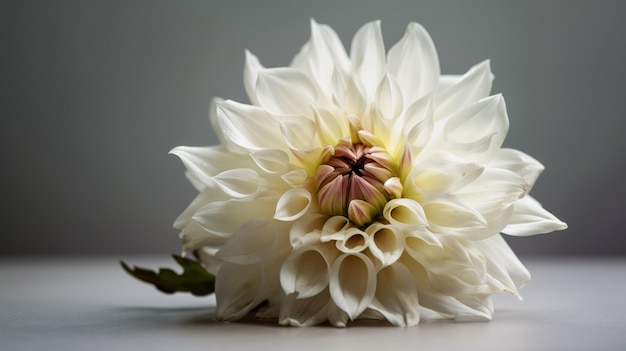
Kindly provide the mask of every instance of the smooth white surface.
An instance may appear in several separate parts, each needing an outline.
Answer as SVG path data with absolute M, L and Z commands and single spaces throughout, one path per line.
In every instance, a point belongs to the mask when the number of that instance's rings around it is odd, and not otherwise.
M 399 328 L 372 321 L 355 323 L 343 330 L 326 326 L 303 328 L 281 327 L 271 323 L 260 323 L 252 320 L 238 323 L 220 323 L 213 320 L 214 302 L 213 298 L 197 298 L 187 295 L 164 295 L 147 285 L 135 281 L 122 271 L 115 258 L 53 259 L 22 259 L 0 259 L 0 350 L 322 350 L 596 350 L 622 350 L 626 345 L 626 259 L 578 259 L 524 260 L 533 275 L 530 285 L 522 290 L 523 303 L 510 296 L 497 296 L 495 300 L 496 313 L 493 322 L 472 323 L 430 322 L 411 328 Z M 127 257 L 127 263 L 148 267 L 167 266 L 174 267 L 174 261 Z

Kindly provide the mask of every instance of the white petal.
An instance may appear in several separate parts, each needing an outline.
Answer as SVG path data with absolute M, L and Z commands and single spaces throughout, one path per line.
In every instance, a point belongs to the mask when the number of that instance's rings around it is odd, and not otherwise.
M 439 79 L 440 71 L 438 56 L 433 42 L 426 30 L 417 23 L 414 22 L 409 24 L 402 39 L 390 49 L 387 58 L 389 71 L 396 79 L 404 96 L 405 104 L 409 104 L 433 91 Z
M 351 62 L 339 37 L 336 33 L 330 26 L 323 24 L 316 24 L 314 20 L 312 20 L 312 38 L 315 31 L 315 40 L 319 39 L 324 42 L 330 54 L 333 58 L 334 63 L 343 69 L 347 71 L 350 67 Z
M 488 321 L 492 319 L 492 313 L 487 310 L 474 309 L 451 296 L 439 294 L 436 292 L 424 289 L 419 291 L 419 296 L 420 304 L 426 308 L 430 309 L 440 314 L 446 318 L 461 321 Z
M 284 234 L 288 229 L 283 223 L 273 221 L 263 218 L 255 218 L 242 225 L 228 240 L 221 249 L 217 252 L 216 256 L 227 262 L 238 264 L 251 264 L 263 262 L 275 251 L 275 247 L 279 236 Z
M 244 83 L 245 89 L 250 101 L 254 105 L 258 105 L 258 101 L 255 89 L 258 77 L 258 72 L 265 69 L 259 61 L 257 57 L 249 51 L 245 49 L 245 63 L 243 77 L 244 75 Z
M 434 94 L 437 96 L 443 91 L 447 90 L 450 87 L 458 83 L 463 77 L 463 75 L 453 74 L 442 74 L 439 78 L 437 86 Z
M 304 116 L 285 116 L 281 118 L 280 125 L 280 130 L 287 145 L 294 150 L 302 150 L 310 148 L 313 146 L 313 140 L 317 132 L 315 123 Z
M 415 261 L 410 259 L 405 259 L 403 262 L 412 274 L 419 287 L 418 292 L 418 296 L 420 305 L 436 312 L 449 319 L 480 320 L 491 320 L 492 314 L 489 310 L 481 309 L 476 309 L 471 307 L 451 296 L 443 294 L 433 289 L 429 282 L 429 279 L 424 268 Z
M 350 54 L 354 70 L 358 75 L 366 90 L 369 99 L 373 99 L 375 91 L 384 74 L 386 67 L 385 49 L 379 21 L 373 21 L 361 27 L 357 32 L 353 38 Z
M 343 237 L 341 239 L 337 239 L 335 243 L 338 250 L 344 253 L 348 253 L 352 254 L 360 252 L 367 248 L 369 243 L 369 236 L 358 228 L 349 228 L 343 233 Z
M 250 155 L 254 162 L 264 171 L 271 174 L 280 173 L 286 170 L 289 164 L 289 157 L 284 151 L 275 149 L 265 149 L 251 152 Z
M 238 157 L 232 153 L 226 152 L 220 148 L 208 147 L 201 148 L 197 147 L 186 147 L 182 146 L 169 151 L 181 159 L 192 177 L 206 186 L 212 187 L 216 186 L 227 194 L 233 197 L 242 197 L 253 196 L 258 191 L 260 183 L 260 178 L 255 170 L 248 168 L 235 168 L 241 165 L 252 165 L 251 163 L 247 164 L 245 158 Z
M 419 313 L 418 290 L 410 271 L 401 263 L 397 262 L 392 265 L 385 268 L 378 272 L 377 277 L 377 284 L 375 297 L 370 307 L 379 312 L 392 324 L 396 326 L 416 326 L 419 322 Z
M 334 68 L 331 81 L 332 91 L 332 99 L 335 104 L 349 114 L 358 116 L 362 114 L 367 105 L 367 98 L 365 89 L 357 76 L 352 76 L 345 72 L 339 67 Z
M 227 139 L 233 143 L 247 150 L 272 149 L 285 149 L 285 145 L 280 141 L 282 141 L 279 124 L 277 120 L 260 107 L 242 104 L 229 100 L 217 105 L 217 116 L 220 128 Z
M 200 208 L 192 218 L 198 222 L 204 228 L 214 234 L 227 237 L 240 227 L 244 223 L 248 220 L 257 217 L 267 217 L 271 218 L 275 205 L 275 200 L 255 198 L 256 199 L 232 199 L 225 201 L 220 201 L 212 202 Z
M 286 295 L 295 294 L 296 298 L 300 299 L 307 298 L 314 296 L 325 290 L 328 285 L 329 280 L 330 262 L 327 260 L 334 258 L 324 251 L 324 246 L 304 246 L 292 252 L 282 265 L 280 272 L 280 283 L 283 290 Z
M 327 321 L 328 307 L 330 300 L 330 296 L 327 289 L 321 293 L 313 297 L 301 299 L 302 298 L 296 298 L 295 294 L 285 296 L 282 300 L 281 305 L 279 321 L 280 325 L 287 325 L 300 327 L 317 325 Z
M 218 249 L 214 247 L 208 246 L 203 246 L 194 250 L 194 254 L 197 258 L 202 264 L 205 269 L 211 274 L 215 276 L 219 270 L 219 269 L 223 263 L 223 261 L 215 257 L 215 253 L 216 253 Z
M 204 187 L 194 199 L 188 206 L 176 219 L 173 225 L 174 228 L 179 229 L 183 229 L 192 219 L 192 217 L 196 212 L 199 209 L 203 206 L 211 202 L 228 200 L 231 197 L 216 188 L 212 188 Z
M 311 61 L 311 43 L 309 39 L 302 47 L 299 51 L 293 58 L 289 66 L 290 67 L 300 70 L 309 74 L 308 69 L 309 61 Z
M 475 240 L 482 240 L 498 234 L 509 224 L 513 211 L 513 205 L 509 205 L 505 207 L 498 207 L 492 208 L 490 212 L 483 212 L 477 209 L 485 219 L 487 223 L 487 226 L 478 228 L 473 228 L 460 231 L 460 235 L 465 239 L 474 241 Z
M 427 95 L 416 101 L 409 106 L 405 114 L 404 131 L 407 137 L 407 142 L 413 147 L 421 149 L 428 143 L 433 132 L 434 125 L 433 118 L 433 113 L 434 109 L 431 95 Z
M 422 194 L 429 196 L 434 196 L 440 194 L 452 193 L 476 180 L 483 173 L 484 167 L 479 164 L 472 162 L 468 162 L 463 159 L 448 153 L 442 152 L 435 152 L 429 158 L 417 163 L 405 185 L 405 192 L 409 197 L 415 193 Z
M 477 296 L 473 295 L 469 295 L 457 298 L 459 301 L 467 306 L 472 309 L 473 313 L 469 315 L 459 315 L 455 317 L 455 321 L 466 322 L 481 322 L 490 321 L 493 317 L 494 310 L 493 307 L 493 303 L 491 298 L 491 294 L 485 295 L 481 295 L 483 294 Z
M 293 248 L 297 248 L 315 243 L 320 242 L 320 238 L 321 230 L 328 217 L 321 214 L 307 214 L 302 217 L 293 223 L 289 233 L 290 243 Z
M 493 76 L 491 72 L 489 59 L 474 66 L 454 84 L 443 90 L 438 90 L 436 97 L 436 116 L 445 116 L 453 113 L 456 111 L 489 95 L 492 86 Z
M 179 157 L 189 172 L 198 180 L 202 182 L 206 185 L 214 185 L 212 177 L 225 170 L 233 168 L 238 168 L 247 164 L 246 160 L 231 153 L 220 146 L 204 147 L 199 147 L 179 146 L 168 152 Z
M 183 251 L 192 251 L 204 246 L 218 247 L 223 245 L 226 240 L 223 236 L 219 236 L 211 233 L 194 221 L 190 221 L 188 225 L 183 229 L 179 235 L 183 247 Z
M 441 231 L 445 232 L 448 228 L 458 228 L 463 229 L 477 227 L 486 227 L 487 223 L 484 217 L 467 203 L 454 196 L 450 195 L 445 197 L 440 197 L 430 202 L 423 205 L 423 209 L 429 222 L 429 228 L 437 228 L 437 231 Z
M 216 278 L 215 292 L 217 303 L 216 315 L 218 320 L 225 320 L 227 321 L 240 319 L 253 308 L 263 301 L 266 297 L 262 285 L 263 270 L 260 265 L 239 265 L 226 263 L 222 265 Z
M 489 164 L 490 167 L 503 168 L 514 172 L 522 177 L 531 188 L 545 167 L 538 161 L 532 157 L 518 150 L 504 148 L 498 150 L 494 155 L 494 157 Z
M 292 61 L 291 66 L 307 73 L 313 81 L 315 81 L 320 88 L 321 92 L 329 91 L 329 83 L 334 65 L 333 59 L 320 35 L 317 23 L 311 20 L 311 38 L 302 48 Z
M 238 169 L 234 169 L 225 171 L 213 177 L 213 180 L 222 191 L 235 198 L 242 198 L 254 196 L 260 189 L 261 179 L 257 172 L 252 169 L 246 168 L 242 168 Z
M 289 186 L 294 187 L 298 187 L 302 185 L 303 185 L 306 180 L 307 176 L 306 171 L 302 170 L 295 170 L 287 173 L 283 175 L 281 175 L 281 179 L 286 182 Z
M 311 19 L 311 36 L 309 41 L 294 60 L 291 65 L 308 73 L 318 84 L 322 92 L 330 92 L 330 82 L 333 70 L 335 65 L 339 65 L 348 69 L 349 64 L 349 60 L 342 44 L 334 30 L 326 25 L 320 25 Z
M 398 260 L 404 251 L 405 247 L 405 240 L 404 233 L 398 230 L 391 225 L 385 225 L 377 222 L 370 225 L 365 231 L 370 236 L 369 249 L 373 256 L 380 261 L 381 267 L 389 266 Z
M 315 127 L 322 146 L 326 146 L 328 145 L 335 146 L 339 140 L 343 139 L 348 135 L 348 121 L 340 116 L 338 116 L 327 110 L 313 107 L 316 127 Z
M 342 328 L 346 327 L 349 319 L 349 315 L 341 309 L 331 300 L 327 307 L 327 317 L 330 324 L 335 327 Z
M 306 212 L 311 204 L 312 196 L 310 192 L 304 189 L 291 189 L 284 193 L 278 201 L 275 213 L 274 218 L 281 221 L 291 222 L 303 216 Z
M 219 125 L 217 115 L 217 105 L 225 100 L 215 97 L 211 99 L 209 110 L 209 119 L 211 126 L 219 141 L 218 145 L 227 145 L 228 143 Z
M 309 105 L 317 103 L 317 88 L 304 73 L 292 68 L 279 67 L 277 68 L 266 69 L 259 72 L 256 88 L 256 92 L 259 103 L 262 106 L 270 113 L 278 115 L 308 115 L 310 110 Z
M 517 294 L 516 282 L 522 286 L 529 282 L 531 278 L 530 274 L 511 249 L 499 233 L 486 239 L 474 242 L 486 259 L 488 273 L 500 283 L 505 286 L 509 293 Z
M 194 174 L 189 171 L 185 171 L 184 174 L 185 177 L 198 192 L 202 191 L 206 189 L 207 189 L 207 184 L 205 184 L 205 182 L 200 181 Z
M 386 205 L 383 211 L 383 216 L 393 225 L 397 225 L 401 227 L 406 227 L 410 228 L 419 227 L 423 227 L 427 225 L 427 221 L 426 216 L 422 207 L 419 203 L 410 199 L 403 198 L 399 199 L 391 199 Z
M 442 248 L 443 244 L 439 238 L 441 234 L 436 234 L 432 232 L 426 228 L 420 228 L 422 229 L 408 231 L 406 232 L 405 247 L 406 252 L 411 256 L 420 255 L 420 251 L 425 249 L 428 250 L 427 246 L 432 246 Z
M 334 303 L 342 310 L 347 313 L 350 319 L 353 320 L 359 316 L 367 307 L 373 299 L 376 285 L 376 277 L 374 267 L 371 261 L 363 254 L 358 253 L 354 254 L 344 254 L 336 259 L 331 269 L 330 280 L 329 284 L 330 294 Z
M 321 236 L 321 241 L 325 242 L 333 240 L 339 240 L 343 238 L 345 232 L 349 229 L 351 224 L 349 220 L 343 216 L 333 216 L 326 221 L 322 229 Z
M 472 148 L 475 145 L 482 145 L 488 143 L 483 147 L 478 148 L 473 152 L 486 152 L 482 158 L 477 158 L 481 155 L 473 155 L 471 156 L 481 161 L 488 161 L 494 152 L 500 148 L 505 138 L 508 131 L 509 123 L 504 100 L 502 95 L 498 94 L 481 100 L 463 109 L 446 119 L 443 134 L 448 143 L 447 148 L 461 154 L 466 154 L 468 148 Z M 479 150 L 485 147 L 485 150 Z
M 384 77 L 378 86 L 376 94 L 376 103 L 383 117 L 388 120 L 394 119 L 399 116 L 403 108 L 403 101 L 402 92 L 395 79 L 387 74 Z
M 473 261 L 469 249 L 460 243 L 458 239 L 452 236 L 438 235 L 442 246 L 433 246 L 421 240 L 407 240 L 407 251 L 413 259 L 421 264 L 430 274 L 438 275 L 451 278 L 455 275 L 464 274 L 470 274 L 474 276 L 474 280 L 480 281 L 480 266 L 476 266 Z
M 548 233 L 554 231 L 567 229 L 567 224 L 561 221 L 552 214 L 543 208 L 539 202 L 527 194 L 526 196 L 515 203 L 513 215 L 510 223 L 502 232 L 506 234 L 518 236 L 524 236 Z
M 511 171 L 500 168 L 486 168 L 480 176 L 472 183 L 457 192 L 458 196 L 470 204 L 481 213 L 489 213 L 497 209 L 504 209 L 510 206 L 527 193 L 529 187 L 522 177 Z

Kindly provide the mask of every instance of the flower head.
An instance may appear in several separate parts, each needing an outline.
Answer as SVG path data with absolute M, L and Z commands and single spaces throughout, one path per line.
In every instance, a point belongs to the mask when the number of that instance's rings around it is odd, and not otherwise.
M 416 325 L 420 308 L 430 309 L 449 319 L 492 319 L 491 295 L 502 291 L 518 295 L 516 284 L 523 284 L 531 277 L 499 233 L 523 236 L 567 228 L 528 194 L 544 166 L 521 151 L 501 147 L 509 127 L 503 96 L 489 94 L 493 77 L 487 60 L 460 76 L 441 75 L 436 50 L 427 32 L 418 23 L 410 23 L 402 39 L 385 54 L 379 22 L 370 22 L 357 31 L 348 56 L 336 33 L 328 26 L 311 22 L 311 37 L 288 67 L 264 68 L 253 54 L 246 52 L 244 82 L 251 104 L 215 99 L 210 116 L 221 143 L 211 147 L 178 147 L 171 151 L 185 163 L 188 177 L 200 193 L 174 224 L 181 230 L 184 251 L 194 251 L 209 272 L 216 274 L 217 315 L 222 320 L 237 320 L 261 305 L 256 315 L 291 325 L 311 325 L 325 322 L 344 327 L 348 321 L 363 317 L 382 318 L 395 325 Z

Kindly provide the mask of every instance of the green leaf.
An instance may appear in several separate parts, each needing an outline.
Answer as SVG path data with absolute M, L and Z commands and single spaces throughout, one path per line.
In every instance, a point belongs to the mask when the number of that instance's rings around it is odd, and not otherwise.
M 215 284 L 215 276 L 207 272 L 203 266 L 197 261 L 176 255 L 171 255 L 183 269 L 183 273 L 179 274 L 168 268 L 160 268 L 158 273 L 152 270 L 139 267 L 130 268 L 125 262 L 120 261 L 122 268 L 130 275 L 140 280 L 153 285 L 159 290 L 170 295 L 176 292 L 188 292 L 197 296 L 202 296 L 210 294 L 214 292 Z

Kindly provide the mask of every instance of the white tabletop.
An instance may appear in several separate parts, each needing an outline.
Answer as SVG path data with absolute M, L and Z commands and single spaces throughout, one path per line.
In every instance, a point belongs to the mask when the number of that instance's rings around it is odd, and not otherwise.
M 398 328 L 371 321 L 354 324 L 342 330 L 326 326 L 303 328 L 282 327 L 272 324 L 249 321 L 237 323 L 221 323 L 213 320 L 214 302 L 212 298 L 196 298 L 186 294 L 164 295 L 148 285 L 133 280 L 121 270 L 115 258 L 51 259 L 0 259 L 0 350 L 292 350 L 534 350 L 626 350 L 626 259 L 524 259 L 533 276 L 531 284 L 522 290 L 523 302 L 508 296 L 497 296 L 495 300 L 496 311 L 494 321 L 476 323 L 428 322 L 412 328 Z M 151 267 L 176 265 L 173 261 L 126 256 L 127 263 Z

